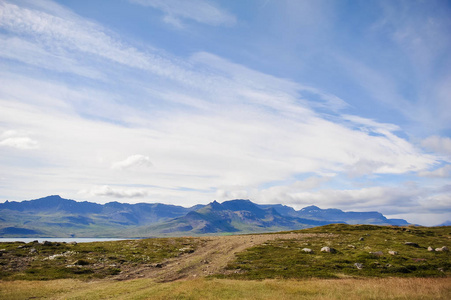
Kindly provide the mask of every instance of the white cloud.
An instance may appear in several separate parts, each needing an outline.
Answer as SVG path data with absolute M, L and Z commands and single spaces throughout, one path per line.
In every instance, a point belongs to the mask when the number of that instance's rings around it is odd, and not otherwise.
M 193 0 L 189 1 L 179 0 L 130 0 L 130 2 L 162 10 L 165 14 L 164 21 L 177 27 L 183 27 L 182 20 L 190 20 L 205 24 L 216 26 L 230 26 L 236 24 L 236 18 L 234 16 L 223 9 L 206 0 Z
M 255 187 L 235 186 L 225 186 L 218 188 L 216 196 L 219 200 L 242 199 L 252 199 L 260 203 L 270 204 L 281 203 L 289 203 L 296 200 L 292 195 L 299 192 L 310 192 L 320 187 L 331 180 L 333 176 L 326 176 L 322 177 L 310 177 L 306 179 L 296 181 L 292 183 L 288 183 L 272 186 L 268 188 L 260 189 Z
M 370 130 L 376 133 L 384 134 L 388 132 L 392 132 L 400 130 L 399 126 L 393 124 L 381 123 L 377 122 L 373 120 L 352 115 L 345 115 L 347 114 L 343 115 L 342 116 L 343 119 L 351 122 L 357 125 L 361 127 L 359 128 L 365 128 Z
M 124 160 L 115 162 L 111 165 L 111 169 L 119 170 L 128 169 L 139 167 L 145 167 L 147 168 L 152 166 L 153 165 L 148 156 L 147 156 L 136 154 L 137 155 L 132 155 L 128 157 Z
M 88 190 L 82 190 L 78 193 L 83 194 L 87 194 L 93 196 L 109 197 L 116 198 L 142 198 L 147 196 L 149 194 L 145 190 L 141 189 L 119 188 L 113 188 L 107 185 L 103 185 L 105 186 L 100 186 L 92 188 Z
M 446 137 L 434 136 L 430 136 L 422 141 L 422 146 L 429 150 L 435 151 L 437 153 L 444 155 L 448 157 L 448 159 L 451 159 L 451 138 Z
M 423 171 L 418 173 L 418 175 L 422 177 L 441 178 L 446 178 L 451 176 L 451 165 L 447 165 L 445 166 L 432 171 Z
M 39 147 L 39 145 L 37 141 L 25 135 L 13 130 L 9 130 L 7 131 L 6 131 L 0 135 L 0 146 L 6 146 L 15 148 L 20 149 L 35 149 Z
M 396 216 L 406 218 L 410 222 L 418 223 L 424 225 L 437 225 L 437 214 L 441 214 L 443 220 L 449 219 L 451 198 L 450 190 L 450 186 L 434 187 L 422 187 L 415 184 L 406 183 L 395 187 L 387 186 L 377 186 L 358 189 L 350 189 L 344 190 L 336 189 L 302 190 L 287 186 L 273 187 L 265 190 L 248 193 L 245 198 L 257 199 L 261 203 L 283 203 L 299 209 L 309 205 L 316 205 L 323 208 L 337 208 L 347 211 L 377 211 L 395 218 Z

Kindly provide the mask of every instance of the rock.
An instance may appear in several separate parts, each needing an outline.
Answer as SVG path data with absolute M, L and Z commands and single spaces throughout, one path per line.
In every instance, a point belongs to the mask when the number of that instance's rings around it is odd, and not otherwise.
M 444 252 L 449 251 L 448 247 L 444 246 L 440 248 L 436 248 L 435 251 Z
M 365 238 L 361 237 L 360 236 L 359 241 L 364 241 L 364 239 Z
M 158 263 L 153 266 L 156 268 L 163 268 L 163 264 L 159 263 Z
M 183 248 L 178 249 L 179 252 L 186 253 L 193 253 L 194 251 L 194 249 L 187 247 Z
M 358 269 L 363 269 L 363 264 L 359 263 L 355 263 L 354 266 Z
M 389 251 L 387 252 L 391 255 L 398 255 L 398 252 L 396 251 Z
M 45 246 L 51 246 L 52 244 L 52 242 L 48 241 L 44 241 L 43 244 Z
M 313 250 L 309 248 L 303 248 L 302 251 L 308 253 L 313 253 Z
M 383 256 L 383 252 L 381 251 L 377 251 L 375 252 L 371 252 L 369 253 L 375 256 L 379 257 Z
M 431 252 L 436 250 L 430 246 L 429 246 L 427 250 Z
M 347 247 L 352 249 L 356 249 L 357 248 L 353 245 L 348 245 Z
M 77 245 L 77 242 L 73 241 L 68 243 L 69 245 L 73 245 L 73 246 Z
M 37 253 L 37 250 L 35 248 L 31 248 L 30 251 L 31 254 L 33 254 Z
M 326 246 L 327 247 L 322 247 L 321 250 L 321 252 L 336 253 L 336 250 L 333 248 L 328 247 Z
M 427 260 L 424 258 L 414 258 L 412 259 L 416 262 L 423 262 Z
M 418 248 L 420 247 L 417 243 L 409 242 L 405 242 L 404 244 L 408 246 L 410 246 Z

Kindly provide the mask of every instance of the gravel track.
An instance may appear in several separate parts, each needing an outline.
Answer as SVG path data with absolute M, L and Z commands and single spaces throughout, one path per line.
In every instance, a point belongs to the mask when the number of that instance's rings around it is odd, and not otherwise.
M 202 237 L 198 238 L 200 242 L 199 247 L 192 253 L 183 254 L 178 257 L 167 260 L 159 264 L 147 265 L 143 265 L 123 271 L 115 278 L 118 280 L 126 280 L 138 278 L 152 278 L 159 282 L 166 282 L 178 280 L 189 279 L 228 272 L 225 268 L 229 262 L 235 258 L 235 254 L 243 251 L 248 248 L 276 239 L 301 239 L 311 237 L 316 234 L 286 233 L 288 234 L 272 234 L 248 235 Z

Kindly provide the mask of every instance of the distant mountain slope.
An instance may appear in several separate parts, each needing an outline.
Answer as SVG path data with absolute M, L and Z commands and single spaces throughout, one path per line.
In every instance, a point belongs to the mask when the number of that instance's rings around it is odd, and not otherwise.
M 451 220 L 448 220 L 440 224 L 436 225 L 436 227 L 445 226 L 451 226 Z
M 409 224 L 408 222 L 402 219 L 388 219 L 379 212 L 347 212 L 337 209 L 322 209 L 314 205 L 306 207 L 298 211 L 297 211 L 290 207 L 279 204 L 274 205 L 258 205 L 263 208 L 273 208 L 283 216 L 287 216 L 320 221 L 326 221 L 330 223 L 364 224 L 381 225 L 396 225 L 400 226 Z
M 78 202 L 55 195 L 29 201 L 0 203 L 0 228 L 12 227 L 7 231 L 0 231 L 0 236 L 37 235 L 50 237 L 55 236 L 118 236 L 125 228 L 147 225 L 186 215 L 192 209 L 183 207 L 156 203 L 152 204 L 145 203 L 131 204 L 115 202 L 111 202 L 103 205 L 89 202 Z M 20 228 L 32 230 L 28 232 Z M 33 230 L 39 232 L 34 234 Z
M 264 232 L 298 229 L 329 224 L 331 223 L 327 221 L 310 220 L 280 215 L 274 208 L 262 208 L 248 200 L 230 200 L 221 204 L 215 201 L 196 211 L 192 211 L 185 216 L 169 221 L 162 224 L 152 225 L 145 229 L 150 232 L 173 235 L 182 233 L 187 234 L 227 233 L 242 232 Z
M 0 237 L 14 236 L 69 237 L 73 236 L 82 237 L 136 237 L 213 234 L 275 231 L 299 229 L 335 223 L 391 225 L 404 225 L 409 224 L 404 220 L 391 220 L 386 218 L 378 212 L 346 212 L 336 209 L 321 209 L 315 206 L 310 206 L 297 211 L 290 207 L 281 204 L 273 205 L 259 205 L 247 200 L 240 199 L 227 201 L 220 203 L 214 201 L 207 205 L 197 205 L 190 208 L 156 203 L 145 203 L 131 204 L 115 202 L 101 204 L 64 199 L 55 195 L 29 201 L 0 203 Z

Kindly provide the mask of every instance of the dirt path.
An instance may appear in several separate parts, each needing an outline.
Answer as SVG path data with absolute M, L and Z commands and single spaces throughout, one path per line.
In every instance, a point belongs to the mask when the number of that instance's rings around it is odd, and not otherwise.
M 159 282 L 165 282 L 198 277 L 225 272 L 225 268 L 230 261 L 234 259 L 236 253 L 243 251 L 248 248 L 261 244 L 268 241 L 281 238 L 286 239 L 300 239 L 312 236 L 312 234 L 267 234 L 263 235 L 243 235 L 231 236 L 209 237 L 202 237 L 198 239 L 202 242 L 195 252 L 183 255 L 166 261 L 160 264 L 141 266 L 137 268 L 122 272 L 117 278 L 119 280 L 125 280 L 137 278 L 153 278 Z

